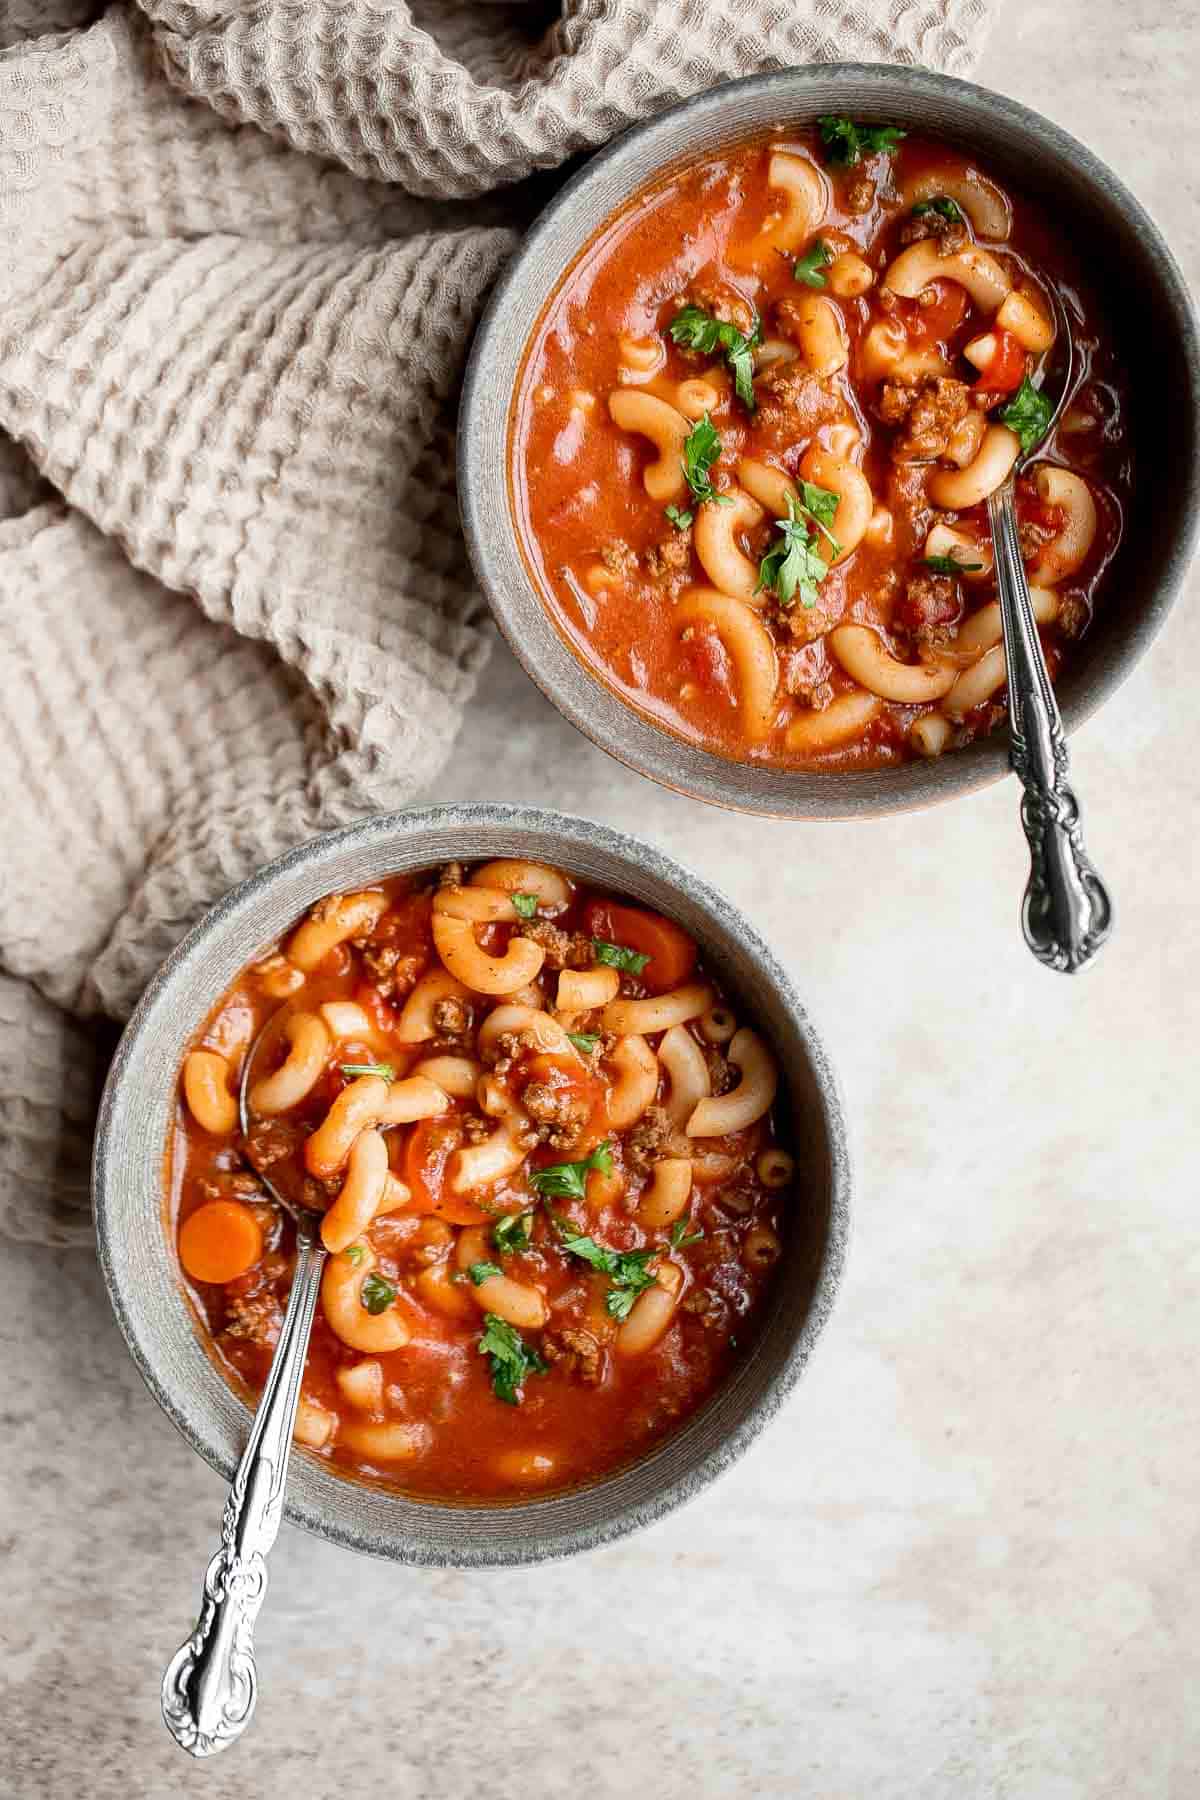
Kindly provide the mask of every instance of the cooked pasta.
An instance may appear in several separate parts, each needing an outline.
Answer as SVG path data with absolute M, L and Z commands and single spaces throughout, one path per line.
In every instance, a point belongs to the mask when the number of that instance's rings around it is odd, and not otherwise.
M 1091 621 L 1127 516 L 1133 466 L 1125 440 L 1128 382 L 1072 232 L 1028 197 L 1013 198 L 969 151 L 910 133 L 842 163 L 837 149 L 858 127 L 838 118 L 723 148 L 656 180 L 604 225 L 558 283 L 531 332 L 510 416 L 509 450 L 516 531 L 548 610 L 577 655 L 635 711 L 692 744 L 763 767 L 863 770 L 958 750 L 1001 722 L 1005 697 L 996 659 L 973 674 L 958 635 L 996 595 L 987 498 L 1012 480 L 1021 546 L 1034 585 L 1071 589 L 1043 628 L 1052 680 Z M 1081 352 L 1060 427 L 1050 428 L 1060 299 L 1073 319 Z M 947 726 L 926 721 L 959 678 L 958 697 L 979 700 Z M 569 396 L 580 389 L 603 398 L 575 433 Z
M 222 1364 L 256 1389 L 265 1379 L 292 1278 L 294 1232 L 262 1181 L 320 1213 L 325 1264 L 296 1428 L 297 1441 L 335 1466 L 428 1495 L 483 1495 L 568 1486 L 597 1476 L 652 1444 L 711 1393 L 749 1338 L 800 1177 L 772 1122 L 778 1076 L 769 1047 L 707 972 L 694 939 L 670 918 L 582 884 L 563 871 L 517 857 L 380 883 L 369 908 L 320 902 L 285 942 L 311 956 L 314 927 L 339 936 L 306 971 L 301 999 L 276 997 L 272 957 L 243 972 L 184 1058 L 172 1166 L 180 1259 Z M 510 968 L 514 949 L 538 969 L 518 990 L 496 991 L 494 970 Z M 240 1130 L 235 1092 L 252 1041 L 248 1130 Z M 447 921 L 471 936 L 467 959 L 444 937 Z

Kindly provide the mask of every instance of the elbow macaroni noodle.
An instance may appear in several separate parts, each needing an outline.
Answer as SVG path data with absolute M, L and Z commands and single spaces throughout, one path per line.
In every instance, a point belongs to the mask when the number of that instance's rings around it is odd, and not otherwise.
M 918 723 L 955 683 L 940 654 L 995 589 L 987 523 L 973 512 L 1014 473 L 1018 519 L 1033 582 L 1081 586 L 1049 624 L 1056 671 L 1093 615 L 1093 595 L 1119 543 L 1131 465 L 1121 441 L 1127 382 L 1112 362 L 1108 332 L 1062 224 L 1009 194 L 967 154 L 911 133 L 884 158 L 839 168 L 816 133 L 803 129 L 777 142 L 751 140 L 665 177 L 631 202 L 634 231 L 604 229 L 561 281 L 531 337 L 510 436 L 519 530 L 549 607 L 575 650 L 637 710 L 704 749 L 770 766 L 871 768 L 962 746 L 997 722 L 991 672 L 960 669 L 959 697 L 989 692 L 948 731 Z M 1036 388 L 1046 377 L 1054 393 L 1056 293 L 1064 296 L 1088 355 L 1076 359 L 1075 391 L 1049 438 Z M 573 454 L 561 453 L 562 410 L 524 402 L 544 388 L 560 397 L 579 387 L 603 397 Z
M 598 1454 L 584 1423 L 595 1406 L 609 1462 L 627 1457 L 635 1369 L 673 1331 L 672 1372 L 651 1377 L 677 1384 L 687 1411 L 713 1379 L 711 1297 L 693 1315 L 682 1303 L 727 1261 L 754 1290 L 778 1252 L 780 1216 L 796 1171 L 769 1128 L 778 1075 L 766 1045 L 696 966 L 695 948 L 677 926 L 624 902 L 588 900 L 563 872 L 514 858 L 448 876 L 438 888 L 371 891 L 368 925 L 357 895 L 320 904 L 289 938 L 307 960 L 308 1007 L 286 1000 L 277 1022 L 261 1029 L 277 1005 L 265 961 L 207 1031 L 231 1056 L 198 1045 L 182 1065 L 187 1168 L 204 1166 L 204 1193 L 184 1191 L 187 1216 L 272 1210 L 240 1177 L 219 1204 L 208 1196 L 212 1181 L 231 1181 L 228 1146 L 240 1141 L 235 1093 L 248 1055 L 253 1057 L 245 1158 L 319 1211 L 326 1261 L 296 1436 L 308 1449 L 351 1467 L 460 1488 L 466 1463 L 488 1491 L 581 1478 Z M 258 1261 L 218 1282 L 221 1354 L 246 1378 L 261 1384 L 289 1264 L 261 1225 L 233 1232 L 228 1259 L 256 1241 Z M 559 1015 L 493 990 L 494 971 L 525 941 L 546 957 Z M 491 935 L 469 986 L 455 941 L 448 961 L 438 927 L 445 922 Z M 646 943 L 636 974 L 600 960 L 596 946 L 625 940 Z M 439 1407 L 425 1407 L 426 1383 L 445 1357 L 458 1372 Z M 525 894 L 559 924 L 542 944 L 527 939 Z M 544 1402 L 511 1442 L 526 1389 Z M 263 1008 L 252 1032 L 235 1033 L 227 1021 L 252 1006 Z M 396 975 L 372 946 L 393 946 L 407 929 L 412 949 L 397 949 Z M 736 1215 L 719 1210 L 727 1183 L 739 1183 Z M 567 1169 L 542 1191 L 541 1171 Z

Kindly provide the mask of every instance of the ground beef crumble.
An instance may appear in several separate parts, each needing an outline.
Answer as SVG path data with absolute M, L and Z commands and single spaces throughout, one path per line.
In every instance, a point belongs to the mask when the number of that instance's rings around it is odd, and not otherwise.
M 253 1169 L 263 1171 L 294 1154 L 308 1133 L 306 1127 L 298 1121 L 285 1118 L 255 1120 L 242 1142 L 243 1155 Z
M 966 383 L 948 377 L 930 376 L 915 384 L 892 380 L 883 382 L 876 406 L 878 416 L 884 424 L 894 427 L 904 425 L 905 429 L 893 442 L 893 458 L 906 462 L 932 460 L 944 454 L 953 430 L 966 417 L 970 407 L 970 391 Z
M 777 430 L 785 428 L 790 438 L 812 437 L 821 425 L 834 422 L 842 417 L 842 402 L 816 376 L 787 362 L 772 366 L 755 382 L 759 424 Z
M 599 554 L 600 560 L 607 571 L 615 575 L 627 577 L 637 572 L 639 564 L 638 555 L 625 540 L 615 539 L 600 548 Z
M 253 1343 L 264 1348 L 273 1348 L 278 1341 L 284 1314 L 283 1306 L 275 1294 L 269 1291 L 243 1296 L 232 1296 L 227 1301 L 223 1330 L 225 1335 Z
M 729 284 L 721 282 L 693 283 L 681 305 L 691 304 L 699 307 L 712 317 L 733 325 L 744 334 L 749 334 L 754 325 L 755 313 L 752 304 Z
M 538 1141 L 555 1150 L 565 1151 L 573 1146 L 589 1116 L 590 1106 L 586 1098 L 569 1088 L 557 1088 L 546 1082 L 533 1081 L 527 1084 L 522 1093 L 522 1103 L 537 1128 Z
M 554 971 L 564 968 L 581 969 L 590 967 L 595 959 L 591 939 L 582 933 L 567 933 L 547 920 L 538 919 L 522 926 L 520 935 L 532 939 L 546 951 L 545 965 Z
M 625 1160 L 632 1169 L 640 1173 L 648 1173 L 657 1159 L 670 1134 L 670 1125 L 666 1112 L 662 1107 L 654 1105 L 631 1128 L 625 1142 Z
M 897 628 L 911 635 L 917 643 L 934 647 L 943 645 L 950 641 L 963 611 L 960 584 L 955 577 L 930 572 L 914 575 L 908 579 L 904 594 L 894 611 L 894 622 Z
M 468 1038 L 472 1031 L 474 1014 L 470 1002 L 459 997 L 451 995 L 435 1001 L 432 1010 L 432 1020 L 439 1042 L 461 1044 Z
M 952 220 L 935 211 L 931 210 L 909 218 L 901 228 L 899 234 L 899 241 L 906 245 L 932 237 L 937 238 L 940 252 L 944 255 L 951 255 L 962 249 L 968 243 L 968 232 L 961 220 Z
M 876 185 L 873 179 L 864 173 L 854 177 L 847 185 L 842 196 L 843 202 L 847 211 L 856 215 L 862 215 L 869 211 L 874 203 L 876 194 Z
M 547 1332 L 543 1334 L 541 1348 L 546 1360 L 552 1364 L 560 1364 L 567 1372 L 585 1385 L 597 1386 L 604 1380 L 607 1360 L 603 1345 L 589 1332 L 575 1327 L 567 1327 L 556 1333 Z
M 650 546 L 645 553 L 646 567 L 652 578 L 658 581 L 669 580 L 689 569 L 691 557 L 692 529 L 688 528 L 681 530 L 675 530 L 658 544 Z
M 410 992 L 427 965 L 428 959 L 425 955 L 402 952 L 393 945 L 368 943 L 362 949 L 363 964 L 377 993 L 384 998 L 403 996 Z

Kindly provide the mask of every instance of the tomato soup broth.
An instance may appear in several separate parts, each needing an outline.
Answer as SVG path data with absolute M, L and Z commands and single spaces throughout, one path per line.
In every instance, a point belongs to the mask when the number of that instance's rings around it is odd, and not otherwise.
M 589 669 L 665 728 L 724 756 L 796 767 L 874 767 L 958 747 L 990 729 L 1005 713 L 1004 672 L 985 499 L 1024 449 L 1036 454 L 1015 488 L 1022 546 L 1052 675 L 1086 629 L 1117 543 L 1130 484 L 1123 377 L 1065 223 L 990 179 L 974 159 L 930 139 L 837 121 L 738 145 L 658 179 L 600 231 L 563 278 L 531 337 L 509 427 L 512 505 L 525 558 L 554 621 Z M 1072 395 L 1053 432 L 1036 383 L 1055 369 L 1055 297 L 1069 318 L 1077 356 Z
M 214 1010 L 184 1062 L 171 1156 L 173 1223 L 191 1298 L 221 1367 L 253 1396 L 263 1388 L 294 1273 L 294 1229 L 261 1180 L 321 1212 L 328 1258 L 305 1371 L 296 1437 L 336 1467 L 426 1496 L 489 1498 L 580 1484 L 626 1462 L 676 1428 L 715 1389 L 746 1341 L 778 1255 L 794 1169 L 771 1124 L 777 1074 L 770 1050 L 723 996 L 689 936 L 670 920 L 540 864 L 511 860 L 396 879 L 321 902 L 273 952 L 245 971 Z M 245 1135 L 235 1101 L 245 1059 L 256 1040 Z

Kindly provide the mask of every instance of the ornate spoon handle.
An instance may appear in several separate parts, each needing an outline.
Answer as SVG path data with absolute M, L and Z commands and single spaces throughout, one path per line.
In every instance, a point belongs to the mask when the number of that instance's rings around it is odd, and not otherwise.
M 162 1709 L 165 1722 L 178 1743 L 196 1758 L 215 1754 L 239 1737 L 253 1714 L 257 1693 L 252 1632 L 267 1584 L 266 1555 L 276 1538 L 281 1520 L 284 1487 L 303 1370 L 325 1256 L 320 1240 L 298 1229 L 297 1260 L 290 1298 L 264 1392 L 222 1516 L 222 1545 L 207 1567 L 200 1618 L 167 1667 L 162 1684 Z
M 1108 892 L 1084 849 L 1078 803 L 1068 779 L 1069 759 L 1061 718 L 1049 679 L 1033 613 L 1016 524 L 1012 479 L 988 498 L 1002 614 L 1010 713 L 1010 763 L 1023 785 L 1022 819 L 1032 861 L 1022 909 L 1023 934 L 1034 954 L 1046 967 L 1075 973 L 1101 948 L 1112 930 L 1112 906 Z

